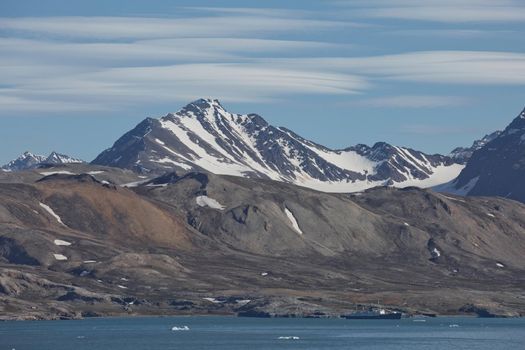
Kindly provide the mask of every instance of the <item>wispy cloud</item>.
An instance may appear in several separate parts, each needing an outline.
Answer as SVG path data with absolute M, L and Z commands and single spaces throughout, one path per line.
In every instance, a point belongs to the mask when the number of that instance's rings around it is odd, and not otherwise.
M 276 40 L 274 35 L 326 31 L 333 34 L 349 24 L 338 21 L 312 19 L 301 13 L 290 14 L 288 10 L 235 8 L 231 9 L 202 9 L 202 12 L 215 12 L 213 16 L 189 18 L 89 17 L 0 18 L 0 74 L 4 88 L 0 89 L 0 113 L 41 109 L 61 112 L 66 110 L 107 109 L 209 96 L 231 101 L 266 101 L 294 94 L 317 95 L 344 95 L 362 93 L 386 81 L 397 81 L 434 84 L 525 85 L 525 54 L 516 52 L 471 51 L 433 51 L 411 52 L 389 55 L 339 55 L 342 44 L 302 40 Z M 433 108 L 460 104 L 466 102 L 452 96 L 415 96 L 407 94 L 400 96 L 363 99 L 361 103 L 370 106 L 404 108 Z M 417 2 L 396 0 L 392 1 L 398 6 L 416 6 Z M 471 6 L 484 6 L 480 1 L 471 0 Z M 382 1 L 372 1 L 370 6 L 380 6 Z M 449 0 L 442 3 L 452 6 Z
M 508 35 L 516 32 L 509 30 L 496 30 L 464 29 L 428 29 L 416 28 L 418 29 L 402 30 L 389 30 L 384 34 L 392 35 L 396 35 L 408 37 L 419 37 L 423 38 L 436 37 L 441 37 L 450 40 L 458 39 L 459 40 L 486 37 L 497 37 L 503 35 Z
M 265 7 L 222 7 L 218 6 L 216 7 L 196 6 L 189 6 L 184 8 L 199 13 L 205 12 L 219 14 L 249 15 L 250 16 L 259 16 L 278 17 L 293 18 L 309 16 L 315 16 L 315 12 L 311 11 L 296 9 L 271 8 Z
M 276 34 L 314 31 L 333 30 L 348 25 L 342 22 L 303 18 L 298 13 L 291 17 L 279 10 L 263 9 L 248 10 L 238 9 L 216 9 L 221 15 L 186 18 L 106 17 L 50 17 L 0 18 L 0 74 L 4 85 L 9 87 L 0 90 L 0 104 L 2 112 L 37 110 L 39 105 L 46 111 L 56 108 L 58 112 L 74 109 L 82 110 L 104 106 L 117 108 L 136 104 L 191 99 L 203 96 L 213 96 L 229 101 L 264 101 L 289 94 L 342 94 L 353 93 L 366 87 L 368 83 L 359 76 L 319 69 L 273 68 L 255 61 L 254 57 L 296 56 L 300 53 L 326 51 L 341 46 L 336 44 L 303 40 L 279 40 L 265 37 Z M 213 12 L 211 7 L 204 12 Z
M 491 85 L 525 85 L 525 54 L 513 52 L 471 51 L 436 51 L 409 52 L 400 54 L 360 57 L 337 57 L 307 58 L 298 60 L 278 59 L 271 62 L 278 65 L 300 67 L 304 69 L 316 67 L 326 67 L 324 69 L 348 73 L 358 72 L 362 75 L 377 79 L 431 83 L 440 83 L 466 85 L 470 84 Z
M 356 104 L 369 107 L 386 108 L 432 108 L 443 107 L 458 106 L 467 104 L 471 101 L 463 97 L 451 96 L 414 95 L 402 95 L 400 96 L 394 96 L 362 99 L 355 102 Z
M 409 134 L 424 135 L 432 135 L 455 134 L 462 134 L 469 133 L 480 134 L 485 131 L 481 128 L 472 127 L 470 128 L 459 128 L 455 125 L 445 126 L 432 124 L 408 124 L 400 126 L 399 131 L 403 133 Z
M 0 51 L 4 54 L 0 59 L 0 63 L 11 62 L 18 64 L 25 61 L 37 64 L 47 62 L 91 66 L 95 65 L 110 66 L 128 64 L 147 61 L 158 64 L 168 62 L 172 63 L 181 62 L 224 62 L 234 60 L 241 60 L 246 57 L 282 54 L 315 52 L 337 48 L 337 44 L 307 41 L 276 40 L 253 38 L 193 38 L 151 39 L 128 42 L 77 42 L 12 38 L 0 38 Z
M 379 0 L 361 1 L 357 1 L 340 1 L 337 3 L 353 7 L 352 8 L 351 14 L 359 17 L 397 19 L 402 20 L 428 21 L 452 23 L 457 22 L 525 22 L 525 7 L 522 1 L 514 0 L 445 0 L 441 1 L 431 0 L 420 1 L 414 0 Z
M 131 40 L 159 38 L 188 38 L 211 37 L 249 37 L 266 34 L 279 33 L 286 31 L 306 31 L 325 30 L 344 27 L 348 24 L 344 22 L 299 18 L 284 18 L 268 16 L 222 16 L 187 18 L 176 18 L 172 19 L 162 18 L 127 17 L 39 17 L 17 18 L 0 18 L 0 30 L 27 36 L 40 36 L 45 35 L 60 38 L 77 38 L 87 40 Z
M 40 113 L 49 112 L 82 112 L 105 111 L 113 110 L 107 105 L 98 105 L 92 104 L 87 101 L 81 102 L 77 102 L 58 99 L 40 99 L 27 98 L 16 96 L 4 96 L 0 95 L 0 105 L 3 112 L 11 113 L 12 112 L 36 112 Z

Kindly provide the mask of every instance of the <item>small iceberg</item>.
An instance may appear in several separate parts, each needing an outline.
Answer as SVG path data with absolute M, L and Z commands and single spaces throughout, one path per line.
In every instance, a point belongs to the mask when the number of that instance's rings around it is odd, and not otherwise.
M 300 337 L 296 336 L 279 336 L 278 339 L 281 340 L 300 340 Z
M 175 326 L 170 329 L 173 331 L 188 331 L 191 329 L 187 326 L 183 326 L 181 327 Z

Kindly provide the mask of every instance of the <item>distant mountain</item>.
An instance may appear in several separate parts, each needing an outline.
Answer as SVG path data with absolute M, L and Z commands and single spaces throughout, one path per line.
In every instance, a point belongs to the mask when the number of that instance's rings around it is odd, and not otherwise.
M 48 164 L 62 164 L 79 163 L 83 163 L 84 161 L 80 159 L 76 158 L 66 155 L 58 153 L 53 151 L 43 162 L 43 163 Z
M 147 118 L 115 142 L 113 147 L 103 152 L 91 163 L 130 169 L 143 173 L 159 174 L 174 170 L 183 172 L 205 170 L 212 173 L 254 178 L 272 179 L 330 192 L 353 192 L 380 185 L 392 185 L 402 187 L 411 185 L 427 187 L 450 181 L 458 175 L 463 166 L 453 159 L 442 155 L 430 155 L 407 148 L 394 146 L 381 142 L 372 146 L 360 145 L 340 150 L 333 150 L 308 140 L 283 127 L 273 127 L 257 114 L 235 114 L 227 112 L 217 100 L 201 99 L 189 104 L 176 113 L 171 113 L 159 119 Z
M 503 132 L 498 130 L 490 134 L 486 135 L 482 138 L 478 140 L 474 141 L 471 147 L 460 147 L 456 148 L 451 152 L 449 156 L 457 162 L 462 164 L 466 164 L 471 157 L 474 152 L 480 149 L 493 140 L 499 136 Z
M 77 163 L 81 163 L 84 161 L 62 154 L 53 151 L 49 156 L 35 155 L 30 152 L 26 151 L 20 156 L 1 167 L 2 171 L 18 171 L 32 169 L 44 164 L 62 164 Z
M 499 196 L 525 202 L 525 108 L 511 123 L 506 129 L 478 150 L 474 151 L 466 166 L 457 178 L 448 184 L 436 188 L 441 191 L 466 195 Z

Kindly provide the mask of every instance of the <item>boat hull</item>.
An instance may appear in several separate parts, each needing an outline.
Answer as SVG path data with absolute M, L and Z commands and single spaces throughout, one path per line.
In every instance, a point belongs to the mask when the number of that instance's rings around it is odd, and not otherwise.
M 341 316 L 346 319 L 365 320 L 379 320 L 383 319 L 390 320 L 396 320 L 401 319 L 402 314 L 400 313 L 390 313 L 392 314 L 374 315 L 347 315 Z

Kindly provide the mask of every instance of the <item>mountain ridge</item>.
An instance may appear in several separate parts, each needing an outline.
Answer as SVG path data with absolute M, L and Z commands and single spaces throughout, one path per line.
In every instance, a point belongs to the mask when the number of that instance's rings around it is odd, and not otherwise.
M 62 164 L 79 163 L 83 163 L 84 161 L 70 156 L 53 151 L 47 156 L 39 155 L 34 154 L 28 151 L 26 151 L 17 158 L 9 162 L 0 168 L 1 170 L 6 171 L 16 171 L 32 169 L 36 168 L 42 165 L 51 164 L 55 165 Z
M 459 173 L 463 166 L 447 156 L 426 154 L 409 148 L 394 146 L 380 141 L 372 146 L 360 145 L 334 150 L 304 138 L 285 127 L 274 127 L 258 114 L 236 114 L 227 112 L 217 99 L 199 99 L 187 105 L 177 112 L 168 114 L 158 119 L 146 118 L 93 160 L 92 164 L 122 167 L 140 172 L 158 174 L 174 170 L 184 171 L 203 170 L 218 174 L 271 179 L 330 192 L 353 192 L 376 186 L 391 185 L 402 187 L 412 185 L 428 187 L 451 180 Z

